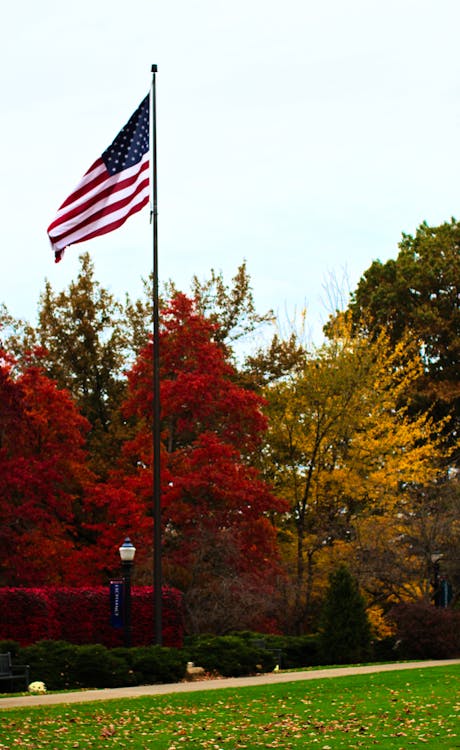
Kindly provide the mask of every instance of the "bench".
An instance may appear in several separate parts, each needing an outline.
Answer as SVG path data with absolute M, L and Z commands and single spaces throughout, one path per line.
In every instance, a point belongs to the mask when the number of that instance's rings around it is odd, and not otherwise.
M 10 688 L 13 681 L 17 681 L 19 680 L 24 681 L 26 691 L 30 682 L 29 675 L 29 665 L 13 665 L 12 662 L 11 655 L 8 651 L 7 653 L 0 653 L 0 680 L 6 680 L 10 682 Z
M 260 649 L 264 651 L 267 651 L 273 654 L 275 658 L 276 665 L 280 668 L 282 667 L 283 654 L 282 649 L 269 646 L 267 646 L 265 639 L 252 639 L 252 645 L 256 648 Z

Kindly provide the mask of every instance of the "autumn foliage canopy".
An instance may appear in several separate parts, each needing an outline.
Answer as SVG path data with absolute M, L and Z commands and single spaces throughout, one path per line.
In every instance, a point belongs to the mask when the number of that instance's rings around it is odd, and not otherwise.
M 224 348 L 214 340 L 215 326 L 197 312 L 192 301 L 179 293 L 164 310 L 161 336 L 162 502 L 163 565 L 167 582 L 186 592 L 185 602 L 208 595 L 221 598 L 223 613 L 228 597 L 243 597 L 242 610 L 256 597 L 259 602 L 273 597 L 273 582 L 282 574 L 274 527 L 268 513 L 282 512 L 287 506 L 275 497 L 252 464 L 252 457 L 259 448 L 267 425 L 261 397 L 239 385 Z M 103 482 L 89 468 L 84 439 L 90 428 L 67 390 L 59 389 L 36 364 L 18 373 L 5 354 L 1 372 L 2 404 L 1 484 L 3 507 L 4 578 L 9 584 L 36 585 L 42 583 L 97 584 L 108 580 L 117 566 L 117 547 L 127 534 L 137 543 L 136 574 L 139 583 L 150 583 L 152 550 L 152 342 L 148 342 L 127 374 L 127 388 L 119 410 L 126 433 L 121 452 Z M 204 609 L 197 621 L 209 616 Z
M 194 280 L 191 298 L 170 285 L 161 304 L 160 332 L 162 564 L 165 585 L 181 592 L 187 632 L 198 633 L 253 629 L 300 634 L 318 629 L 331 573 L 345 565 L 357 580 L 375 633 L 387 635 L 392 626 L 385 614 L 399 601 L 434 601 L 433 558 L 435 552 L 454 592 L 460 590 L 458 558 L 460 498 L 458 462 L 457 397 L 453 382 L 452 348 L 441 353 L 449 362 L 449 389 L 441 380 L 422 325 L 426 307 L 415 310 L 411 327 L 392 313 L 390 293 L 377 311 L 380 288 L 368 274 L 350 308 L 331 316 L 322 346 L 308 348 L 295 331 L 284 338 L 277 332 L 268 344 L 253 333 L 271 317 L 256 315 L 248 278 L 243 264 L 229 289 L 215 272 L 207 283 Z M 14 320 L 0 306 L 0 587 L 63 587 L 104 586 L 119 573 L 118 547 L 127 535 L 136 546 L 133 586 L 151 586 L 153 553 L 153 416 L 151 302 L 130 301 L 122 305 L 95 281 L 90 256 L 82 255 L 80 274 L 67 290 L 56 295 L 48 282 L 41 298 L 37 328 Z M 456 224 L 447 231 L 421 231 L 415 238 L 442 262 L 439 246 L 460 230 Z M 235 341 L 253 335 L 251 354 L 237 358 Z M 405 278 L 401 278 L 400 298 L 414 304 Z M 429 271 L 416 257 L 420 286 Z M 441 304 L 436 308 L 440 328 L 449 311 Z M 438 280 L 430 278 L 430 300 Z M 426 405 L 434 391 L 437 403 Z M 395 266 L 406 263 L 404 252 Z

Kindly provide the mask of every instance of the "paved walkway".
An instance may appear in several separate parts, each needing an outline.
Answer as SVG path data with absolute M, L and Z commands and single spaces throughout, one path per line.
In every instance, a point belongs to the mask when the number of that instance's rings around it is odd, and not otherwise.
M 300 671 L 302 672 L 282 672 L 235 678 L 204 680 L 175 683 L 70 692 L 40 695 L 30 695 L 0 698 L 0 709 L 58 704 L 79 703 L 90 701 L 104 701 L 114 699 L 171 694 L 227 688 L 238 688 L 266 684 L 285 683 L 337 677 L 353 674 L 366 674 L 413 669 L 460 665 L 460 659 L 399 663 Z

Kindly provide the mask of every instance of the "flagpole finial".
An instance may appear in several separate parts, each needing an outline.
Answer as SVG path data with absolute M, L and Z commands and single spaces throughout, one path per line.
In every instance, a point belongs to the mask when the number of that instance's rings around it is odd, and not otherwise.
M 152 64 L 151 68 L 151 72 L 154 73 L 156 73 L 158 69 L 158 66 L 154 64 Z

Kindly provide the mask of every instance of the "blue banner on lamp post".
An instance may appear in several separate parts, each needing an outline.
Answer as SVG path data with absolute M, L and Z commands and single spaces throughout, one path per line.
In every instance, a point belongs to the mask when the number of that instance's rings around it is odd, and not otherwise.
M 120 580 L 112 580 L 110 583 L 110 623 L 113 628 L 122 628 L 124 624 L 123 611 L 124 613 L 124 583 Z

